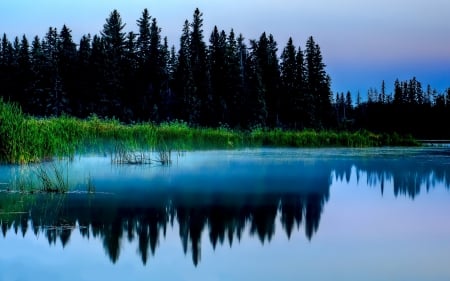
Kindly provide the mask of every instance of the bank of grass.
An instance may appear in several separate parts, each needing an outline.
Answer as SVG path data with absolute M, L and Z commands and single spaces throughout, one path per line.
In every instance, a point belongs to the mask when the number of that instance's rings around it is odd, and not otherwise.
M 267 146 L 288 147 L 361 147 L 399 145 L 409 146 L 419 144 L 410 137 L 402 137 L 396 134 L 375 134 L 367 131 L 347 132 L 323 131 L 306 130 L 302 131 L 269 130 L 258 128 L 251 131 L 239 131 L 226 128 L 207 128 L 191 127 L 183 122 L 173 122 L 156 125 L 151 123 L 144 123 L 125 125 L 114 119 L 101 119 L 95 116 L 83 120 L 67 116 L 44 118 L 31 117 L 23 113 L 17 105 L 0 101 L 0 161 L 10 163 L 25 163 L 45 161 L 57 157 L 66 157 L 82 151 L 87 147 L 98 147 L 105 143 L 118 142 L 125 145 L 131 149 L 165 149 L 169 148 L 174 150 L 215 149 Z

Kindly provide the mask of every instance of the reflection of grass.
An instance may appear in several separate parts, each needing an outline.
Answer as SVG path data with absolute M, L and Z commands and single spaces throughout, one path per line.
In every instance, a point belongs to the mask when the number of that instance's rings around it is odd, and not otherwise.
M 143 164 L 156 164 L 167 165 L 171 164 L 171 149 L 166 146 L 161 146 L 155 151 L 150 150 L 146 152 L 142 151 L 135 151 L 131 149 L 126 145 L 122 143 L 117 143 L 114 148 L 111 158 L 111 162 L 115 164 L 130 164 L 134 165 Z M 153 155 L 156 154 L 156 156 Z
M 87 193 L 91 194 L 95 193 L 95 186 L 93 182 L 93 179 L 90 174 L 87 178 L 86 183 L 86 187 Z
M 64 157 L 71 156 L 80 151 L 86 146 L 97 146 L 104 141 L 120 142 L 126 145 L 127 149 L 157 148 L 163 145 L 178 150 L 218 148 L 237 148 L 247 146 L 265 146 L 315 147 L 332 146 L 359 147 L 393 145 L 419 145 L 410 137 L 403 137 L 396 134 L 375 134 L 364 131 L 351 132 L 317 131 L 310 130 L 302 131 L 287 131 L 279 129 L 271 130 L 260 128 L 249 131 L 237 131 L 225 127 L 215 128 L 190 127 L 186 123 L 178 121 L 156 125 L 152 123 L 143 123 L 131 125 L 125 125 L 114 119 L 100 119 L 95 116 L 82 120 L 66 116 L 55 118 L 36 118 L 25 115 L 17 105 L 3 102 L 0 98 L 0 161 L 11 163 L 22 163 L 39 162 L 57 157 Z M 163 154 L 161 160 L 165 162 L 167 154 Z
M 47 193 L 66 193 L 69 189 L 69 185 L 68 181 L 67 170 L 65 176 L 62 169 L 53 163 L 50 171 L 42 166 L 44 165 L 39 165 L 36 170 L 37 177 L 40 183 L 40 190 Z
M 79 192 L 95 193 L 95 187 L 93 179 L 90 174 L 85 179 L 82 184 L 70 184 L 69 179 L 69 162 L 64 163 L 59 161 L 57 162 L 36 164 L 30 165 L 20 166 L 16 169 L 12 170 L 11 181 L 4 184 L 4 188 L 2 187 L 0 191 L 8 193 L 32 194 L 39 193 L 66 193 L 70 191 Z M 76 190 L 77 187 L 83 190 Z

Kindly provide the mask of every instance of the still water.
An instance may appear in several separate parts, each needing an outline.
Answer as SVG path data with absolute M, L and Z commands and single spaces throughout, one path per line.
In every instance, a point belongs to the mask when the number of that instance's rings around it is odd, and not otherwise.
M 335 149 L 260 149 L 189 152 L 173 155 L 171 166 L 112 164 L 109 155 L 84 155 L 58 163 L 71 190 L 66 194 L 17 193 L 17 182 L 33 184 L 31 178 L 36 177 L 36 166 L 0 166 L 0 280 L 254 280 L 450 280 L 450 149 L 445 147 L 425 147 L 421 148 Z

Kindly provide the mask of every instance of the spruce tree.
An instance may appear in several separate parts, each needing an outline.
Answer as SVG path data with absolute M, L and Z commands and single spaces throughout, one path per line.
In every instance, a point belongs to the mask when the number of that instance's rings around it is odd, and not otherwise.
M 45 76 L 45 59 L 44 52 L 42 48 L 41 41 L 38 36 L 35 36 L 32 43 L 31 52 L 31 68 L 32 74 L 33 86 L 30 90 L 26 105 L 25 107 L 28 108 L 28 112 L 32 113 L 34 115 L 42 115 L 43 113 L 42 107 L 44 102 L 43 100 L 44 96 Z
M 43 40 L 42 41 L 42 47 L 45 59 L 44 69 L 43 71 L 44 75 L 43 80 L 43 96 L 41 100 L 43 102 L 41 110 L 44 115 L 51 116 L 59 116 L 64 112 L 68 105 L 68 98 L 63 89 L 63 80 L 61 74 L 59 63 L 60 52 L 59 51 L 59 43 L 60 39 L 56 28 L 50 27 Z
M 123 30 L 125 26 L 122 22 L 121 17 L 117 10 L 114 10 L 106 20 L 101 33 L 106 55 L 105 60 L 105 89 L 108 95 L 105 99 L 108 115 L 117 116 L 122 116 L 121 95 L 124 94 L 124 60 L 126 41 L 126 34 Z
M 288 42 L 281 55 L 281 67 L 280 65 L 281 72 L 280 111 L 280 116 L 283 123 L 293 127 L 298 117 L 299 112 L 297 99 L 299 91 L 296 81 L 297 75 L 297 68 L 296 49 L 293 43 L 292 38 L 289 38 Z
M 174 110 L 176 113 L 175 118 L 181 119 L 187 122 L 192 123 L 198 120 L 199 116 L 200 105 L 198 97 L 194 95 L 194 85 L 193 74 L 191 65 L 190 40 L 191 42 L 190 33 L 190 23 L 186 20 L 183 27 L 180 42 L 180 47 L 178 53 L 178 60 L 175 72 L 174 83 L 177 101 Z
M 66 94 L 67 102 L 63 105 L 66 107 L 62 110 L 65 112 L 72 112 L 72 108 L 74 108 L 72 101 L 76 100 L 76 96 L 79 94 L 75 90 L 76 85 L 78 82 L 78 74 L 76 70 L 76 60 L 77 52 L 76 45 L 73 41 L 70 29 L 65 25 L 63 25 L 58 40 L 58 70 L 60 74 L 62 83 L 62 92 Z
M 331 122 L 331 102 L 330 97 L 331 93 L 330 86 L 331 81 L 325 70 L 325 65 L 322 60 L 322 57 L 319 45 L 315 43 L 312 35 L 307 41 L 305 50 L 307 75 L 307 87 L 308 95 L 311 95 L 313 102 L 315 108 L 312 108 L 314 111 L 313 115 L 316 120 L 312 120 L 314 127 L 321 128 L 330 126 Z
M 17 78 L 18 78 L 16 82 L 19 88 L 17 94 L 17 101 L 21 104 L 24 111 L 27 112 L 29 108 L 25 108 L 25 105 L 28 98 L 28 95 L 33 86 L 32 81 L 31 63 L 30 46 L 28 40 L 24 34 L 20 43 L 20 48 L 18 56 L 18 74 Z
M 296 113 L 297 119 L 294 124 L 294 128 L 300 128 L 302 129 L 306 127 L 311 128 L 313 123 L 312 122 L 314 119 L 313 113 L 315 112 L 315 107 L 312 96 L 308 90 L 307 79 L 307 72 L 306 65 L 304 57 L 304 53 L 300 47 L 298 47 L 296 58 L 296 84 L 297 94 L 294 105 Z
M 160 119 L 159 107 L 161 103 L 162 99 L 162 85 L 166 68 L 163 51 L 163 46 L 161 43 L 161 30 L 159 27 L 155 18 L 153 18 L 150 28 L 150 33 L 149 60 L 148 64 L 149 70 L 149 74 L 148 97 L 149 104 L 147 109 L 149 113 L 148 115 L 151 119 L 155 121 L 159 121 Z
M 266 88 L 263 79 L 263 69 L 261 60 L 262 58 L 261 53 L 262 53 L 261 49 L 266 49 L 261 47 L 261 40 L 258 42 L 254 40 L 250 40 L 251 47 L 251 51 L 245 64 L 245 69 L 244 71 L 246 76 L 245 99 L 245 106 L 247 113 L 246 124 L 251 127 L 258 126 L 266 127 L 267 123 L 268 111 L 266 100 Z M 262 44 L 266 44 L 264 40 Z M 261 37 L 264 38 L 265 34 Z
M 95 97 L 95 80 L 101 77 L 94 76 L 96 75 L 90 63 L 91 61 L 92 50 L 91 45 L 91 38 L 90 34 L 86 35 L 83 35 L 79 42 L 79 46 L 77 54 L 76 63 L 77 82 L 74 87 L 75 94 L 72 101 L 72 107 L 73 109 L 72 114 L 79 117 L 87 117 L 89 114 L 94 113 L 94 109 L 91 106 L 93 97 Z
M 246 46 L 242 46 L 243 42 L 242 34 L 237 40 L 235 37 L 234 31 L 231 30 L 226 40 L 225 61 L 225 73 L 226 80 L 225 93 L 224 97 L 227 108 L 227 113 L 226 111 L 224 122 L 233 127 L 241 125 L 243 106 L 242 107 L 243 84 L 243 80 L 241 68 L 241 59 L 244 55 L 240 53 L 246 50 Z
M 203 33 L 203 15 L 198 8 L 194 11 L 193 20 L 191 24 L 189 47 L 189 54 L 191 71 L 192 71 L 193 86 L 191 95 L 194 101 L 195 106 L 191 109 L 192 111 L 190 121 L 194 123 L 201 123 L 205 122 L 209 116 L 206 117 L 204 113 L 208 111 L 208 98 L 209 88 L 208 90 L 209 79 L 207 69 L 207 51 Z
M 211 85 L 211 91 L 206 102 L 207 103 L 205 107 L 207 111 L 205 114 L 208 118 L 206 117 L 207 125 L 217 126 L 220 123 L 224 123 L 228 121 L 226 115 L 228 114 L 226 100 L 225 98 L 228 93 L 227 90 L 227 79 L 226 72 L 227 68 L 226 63 L 226 36 L 223 31 L 219 33 L 217 26 L 215 26 L 210 37 L 209 54 L 209 69 Z
M 139 29 L 139 33 L 136 44 L 137 50 L 137 58 L 138 56 L 140 66 L 142 67 L 146 64 L 149 59 L 148 57 L 150 53 L 150 25 L 151 17 L 147 9 L 143 10 L 141 18 L 137 21 L 137 24 Z

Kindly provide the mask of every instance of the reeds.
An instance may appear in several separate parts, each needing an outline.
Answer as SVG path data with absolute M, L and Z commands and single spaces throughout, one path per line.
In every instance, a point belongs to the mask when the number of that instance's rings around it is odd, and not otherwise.
M 111 154 L 111 163 L 116 164 L 144 165 L 145 164 L 152 165 L 150 164 L 170 165 L 172 161 L 171 156 L 172 152 L 173 151 L 166 146 L 162 146 L 155 150 L 150 148 L 145 150 L 135 151 L 131 149 L 126 145 L 120 142 L 115 144 L 113 152 Z
M 0 98 L 0 161 L 10 163 L 23 163 L 39 162 L 58 157 L 69 157 L 82 151 L 87 147 L 97 147 L 106 142 L 116 147 L 118 143 L 124 146 L 124 154 L 119 154 L 119 162 L 138 163 L 144 163 L 151 162 L 147 154 L 131 152 L 166 148 L 159 154 L 159 162 L 165 164 L 170 163 L 170 155 L 167 148 L 180 151 L 198 149 L 227 149 L 243 147 L 268 146 L 291 147 L 328 147 L 332 146 L 353 147 L 363 147 L 393 145 L 411 146 L 419 144 L 410 136 L 404 137 L 397 134 L 375 134 L 367 131 L 345 132 L 304 130 L 296 131 L 257 128 L 251 131 L 239 131 L 226 128 L 207 128 L 191 127 L 184 122 L 177 121 L 156 125 L 152 123 L 144 123 L 129 125 L 122 124 L 117 119 L 101 119 L 94 115 L 89 118 L 82 120 L 73 117 L 65 116 L 54 118 L 36 118 L 25 115 L 17 105 L 3 102 Z

